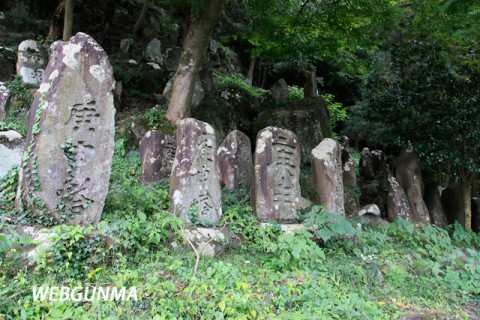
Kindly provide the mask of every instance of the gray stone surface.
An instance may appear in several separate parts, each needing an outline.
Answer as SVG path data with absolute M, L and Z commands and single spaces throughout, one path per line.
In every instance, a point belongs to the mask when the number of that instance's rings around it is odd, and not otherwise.
M 396 179 L 405 192 L 407 196 L 411 208 L 414 215 L 414 221 L 422 223 L 430 223 L 430 216 L 426 205 L 423 199 L 423 188 L 424 188 L 422 175 L 419 160 L 413 150 L 403 150 L 400 154 L 398 158 L 396 172 Z
M 448 223 L 448 220 L 442 205 L 441 200 L 441 189 L 438 185 L 434 184 L 427 184 L 425 188 L 425 195 L 424 199 L 430 216 L 431 223 L 439 227 L 446 227 Z
M 125 38 L 127 39 L 122 39 L 120 42 L 120 50 L 125 53 L 128 53 L 131 45 L 132 45 L 134 41 L 130 38 Z
M 297 211 L 300 207 L 300 187 L 299 183 L 300 167 L 300 153 L 299 144 L 295 134 L 291 131 L 273 127 L 267 127 L 257 134 L 256 146 L 254 158 L 254 185 L 251 199 L 257 215 L 258 219 L 271 219 L 283 221 L 293 220 L 297 219 Z
M 176 145 L 175 137 L 166 135 L 156 130 L 152 130 L 147 132 L 140 142 L 140 151 L 142 171 L 142 182 L 147 183 L 154 182 L 170 176 L 175 155 Z
M 0 82 L 0 121 L 1 121 L 5 120 L 8 115 L 9 106 L 11 95 L 11 91 L 7 88 L 3 82 Z
M 280 78 L 282 79 L 277 80 L 274 84 L 270 89 L 272 97 L 275 102 L 285 101 L 289 98 L 288 85 L 284 78 Z
M 359 210 L 357 216 L 369 215 L 367 214 L 372 215 L 380 217 L 381 213 L 380 210 L 377 205 L 373 204 L 370 204 L 363 207 Z
M 114 145 L 114 117 L 115 111 L 113 101 L 114 82 L 112 69 L 106 53 L 91 37 L 83 33 L 78 33 L 67 42 L 58 41 L 52 44 L 52 51 L 42 84 L 36 94 L 31 110 L 31 116 L 25 148 L 24 164 L 21 168 L 16 202 L 17 210 L 21 207 L 30 209 L 38 222 L 46 225 L 62 222 L 75 225 L 87 225 L 99 223 L 108 189 Z
M 213 257 L 221 253 L 227 248 L 235 248 L 241 246 L 241 239 L 227 228 L 216 229 L 210 228 L 190 228 L 185 230 L 184 233 L 185 237 L 195 246 L 195 248 L 200 255 Z
M 157 63 L 161 65 L 164 61 L 161 49 L 161 43 L 159 39 L 155 38 L 153 38 L 148 44 L 145 50 L 145 58 L 148 62 L 152 62 Z
M 23 143 L 23 138 L 21 134 L 13 130 L 10 130 L 6 131 L 0 132 L 0 143 L 4 145 L 9 149 L 13 149 L 19 146 Z
M 196 108 L 202 102 L 205 97 L 205 90 L 204 90 L 200 76 L 197 76 L 194 87 L 194 90 L 191 105 L 192 103 L 192 108 Z M 174 79 L 174 77 L 172 77 L 167 83 L 163 91 L 163 95 L 168 101 L 171 97 Z
M 253 169 L 252 150 L 250 140 L 247 135 L 237 130 L 235 130 L 229 133 L 217 150 L 217 154 L 220 178 L 222 183 L 226 188 L 231 189 L 242 187 L 250 188 L 253 180 Z
M 318 95 L 318 88 L 316 72 L 315 71 L 311 71 L 307 76 L 307 80 L 304 86 L 304 97 L 317 97 Z
M 216 225 L 222 215 L 220 179 L 218 173 L 218 168 L 216 155 L 217 145 L 215 131 L 211 125 L 191 118 L 181 120 L 177 124 L 176 139 L 177 145 L 175 158 L 173 165 L 170 182 L 170 196 L 173 202 L 171 207 L 174 213 L 189 224 L 196 223 L 201 223 L 205 225 Z
M 311 161 L 312 169 L 312 179 L 315 192 L 316 201 L 322 204 L 325 211 L 339 215 L 345 216 L 343 181 L 343 173 L 341 161 L 341 147 L 334 139 L 326 138 L 314 149 L 312 151 Z
M 403 189 L 394 177 L 388 177 L 388 197 L 387 201 L 388 211 L 388 218 L 392 221 L 399 218 L 412 222 L 414 221 L 413 217 L 413 213 L 410 206 L 408 199 Z
M 172 71 L 170 72 L 176 71 L 181 54 L 182 50 L 180 47 L 175 47 L 171 48 L 167 48 L 166 50 L 165 57 L 165 67 L 167 71 Z
M 45 49 L 39 44 L 34 40 L 25 40 L 19 45 L 18 50 L 18 57 L 16 66 L 16 70 L 17 74 L 21 77 L 23 83 L 30 87 L 39 87 L 42 82 L 45 70 L 48 60 L 47 54 Z
M 4 144 L 0 144 L 0 178 L 1 178 L 7 174 L 9 170 L 11 170 L 14 166 L 18 166 L 21 164 L 23 151 L 21 148 L 11 149 L 7 148 Z

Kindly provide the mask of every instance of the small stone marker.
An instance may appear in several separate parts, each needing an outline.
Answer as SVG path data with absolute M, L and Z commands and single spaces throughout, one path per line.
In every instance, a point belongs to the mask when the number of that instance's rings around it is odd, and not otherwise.
M 392 221 L 400 217 L 401 218 L 408 221 L 413 222 L 413 213 L 404 190 L 403 189 L 394 177 L 388 177 L 388 197 L 387 201 L 388 211 L 388 218 Z
M 140 142 L 140 151 L 142 170 L 142 182 L 147 183 L 154 182 L 170 176 L 175 155 L 176 145 L 175 137 L 166 135 L 156 130 L 152 130 L 147 132 Z
M 270 90 L 274 101 L 277 102 L 284 101 L 288 99 L 289 98 L 288 85 L 284 78 L 280 78 L 282 79 L 277 80 L 271 88 Z
M 170 188 L 170 196 L 173 202 L 172 209 L 175 214 L 180 217 L 189 224 L 200 223 L 204 225 L 216 225 L 222 215 L 220 179 L 218 173 L 217 160 L 215 155 L 217 148 L 216 135 L 214 129 L 210 124 L 191 118 L 181 120 L 177 124 L 176 139 L 177 145 L 177 149 L 171 175 Z
M 16 67 L 17 74 L 21 77 L 23 83 L 28 86 L 38 88 L 42 81 L 46 65 L 48 61 L 48 57 L 45 49 L 41 46 L 34 40 L 26 40 L 19 44 L 18 51 L 18 57 Z
M 300 208 L 300 186 L 299 182 L 300 168 L 300 150 L 299 143 L 295 134 L 291 131 L 274 127 L 268 127 L 258 132 L 255 152 L 254 187 L 252 195 L 252 199 L 258 219 L 271 219 L 285 221 L 297 219 L 297 212 Z
M 11 91 L 3 84 L 5 83 L 0 82 L 0 121 L 1 121 L 5 120 L 8 114 L 9 104 L 11 95 Z
M 325 211 L 343 216 L 345 216 L 343 188 L 343 173 L 341 159 L 341 146 L 334 140 L 330 138 L 326 138 L 314 149 L 313 149 L 311 154 L 312 174 L 313 183 L 316 197 L 316 200 L 323 205 Z
M 219 167 L 219 173 L 222 184 L 229 189 L 234 189 L 242 186 L 250 188 L 253 178 L 253 165 L 250 138 L 239 130 L 235 130 L 229 133 L 217 150 L 217 155 Z
M 161 52 L 161 43 L 159 39 L 155 38 L 153 38 L 148 44 L 145 50 L 145 57 L 148 63 L 149 62 L 154 62 L 159 64 L 163 64 L 163 56 Z
M 52 55 L 45 72 L 45 76 L 33 102 L 23 162 L 20 171 L 16 203 L 17 209 L 26 209 L 33 222 L 49 225 L 61 223 L 89 225 L 99 223 L 108 189 L 114 145 L 114 112 L 113 96 L 114 82 L 112 68 L 105 52 L 91 37 L 83 33 L 78 33 L 67 42 L 58 41 L 51 45 Z

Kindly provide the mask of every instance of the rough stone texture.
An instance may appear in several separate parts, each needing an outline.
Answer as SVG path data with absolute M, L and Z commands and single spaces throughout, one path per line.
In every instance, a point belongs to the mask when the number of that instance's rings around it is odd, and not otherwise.
M 137 142 L 136 144 L 138 144 L 145 135 L 148 130 L 143 126 L 141 124 L 133 123 L 131 125 L 131 129 L 134 136 Z
M 250 190 L 253 178 L 253 169 L 252 150 L 250 140 L 247 135 L 237 130 L 235 130 L 229 133 L 217 150 L 219 173 L 222 184 L 229 189 L 234 189 L 243 186 Z
M 236 248 L 240 246 L 242 242 L 241 239 L 227 228 L 216 229 L 208 228 L 200 228 L 196 228 L 186 229 L 184 233 L 185 237 L 190 241 L 191 241 L 198 253 L 203 256 L 208 256 L 213 257 L 219 254 L 224 251 L 227 247 L 232 248 Z
M 176 144 L 175 137 L 166 135 L 156 130 L 152 130 L 147 132 L 140 142 L 140 151 L 142 171 L 142 182 L 149 183 L 157 181 L 170 176 L 174 159 L 175 158 Z
M 218 49 L 218 42 L 216 41 L 217 40 L 211 39 L 209 45 L 209 50 L 214 53 L 216 53 Z
M 275 102 L 284 101 L 288 99 L 289 98 L 288 85 L 285 79 L 281 78 L 274 83 L 270 90 L 271 92 L 272 97 Z
M 130 38 L 126 38 L 128 39 L 122 39 L 120 42 L 120 50 L 125 53 L 128 53 L 131 45 L 132 45 L 134 41 Z
M 473 198 L 472 199 L 472 229 L 474 232 L 479 233 L 480 231 L 480 199 L 475 197 Z
M 361 153 L 360 166 L 360 174 L 363 179 L 368 180 L 374 180 L 379 178 L 379 176 L 384 175 L 386 171 L 386 160 L 384 152 L 380 150 L 374 150 L 370 152 L 369 148 L 364 148 Z
M 10 130 L 6 131 L 0 132 L 0 143 L 4 145 L 8 148 L 13 149 L 23 144 L 23 138 L 21 134 L 13 130 Z
M 363 207 L 358 211 L 357 215 L 360 216 L 366 215 L 368 214 L 380 217 L 381 213 L 380 210 L 377 205 L 373 204 L 370 204 Z
M 314 149 L 312 151 L 311 163 L 312 167 L 312 177 L 316 200 L 323 205 L 325 211 L 339 215 L 345 216 L 343 183 L 341 159 L 341 147 L 334 139 L 326 138 Z
M 300 210 L 304 211 L 305 210 L 306 210 L 315 204 L 313 202 L 306 198 L 302 197 L 300 199 Z
M 387 226 L 391 224 L 387 221 L 383 219 L 378 216 L 369 214 L 367 214 L 365 215 L 360 216 L 360 222 L 362 225 L 375 226 L 373 227 L 382 226 Z
M 42 84 L 36 94 L 31 110 L 31 116 L 25 148 L 24 163 L 20 171 L 16 205 L 32 211 L 38 222 L 49 224 L 58 222 L 87 225 L 98 223 L 101 215 L 108 189 L 114 145 L 114 113 L 113 96 L 114 82 L 112 69 L 106 53 L 91 37 L 83 33 L 78 33 L 67 42 L 58 41 L 52 44 L 52 51 Z
M 170 196 L 173 202 L 172 207 L 173 212 L 189 224 L 197 222 L 207 225 L 215 225 L 219 220 L 222 214 L 220 179 L 218 173 L 218 167 L 216 155 L 217 145 L 215 132 L 212 126 L 207 123 L 202 122 L 192 118 L 182 119 L 177 125 L 176 138 L 177 145 L 177 149 L 171 175 L 170 190 Z
M 50 248 L 53 244 L 51 239 L 57 235 L 55 231 L 51 229 L 32 226 L 23 226 L 13 227 L 12 225 L 12 229 L 15 228 L 15 231 L 21 236 L 26 236 L 30 237 L 34 245 L 26 249 L 25 256 L 27 260 L 26 263 L 29 266 L 34 266 L 37 261 L 37 257 Z
M 14 50 L 8 48 L 0 47 L 0 81 L 10 81 L 15 73 L 16 54 Z
M 166 50 L 165 57 L 165 67 L 167 71 L 176 71 L 181 54 L 182 50 L 180 47 L 175 47 L 171 48 L 167 48 Z
M 3 84 L 5 83 L 0 82 L 0 121 L 1 121 L 5 120 L 8 114 L 9 104 L 10 103 L 11 91 Z
M 315 71 L 311 71 L 308 76 L 306 82 L 304 86 L 304 97 L 317 97 L 318 95 L 318 88 L 316 72 Z
M 145 59 L 149 62 L 154 62 L 159 64 L 163 64 L 163 56 L 161 52 L 161 43 L 159 39 L 155 38 L 148 43 L 148 44 L 145 50 Z
M 263 228 L 270 228 L 272 227 L 277 228 L 279 227 L 283 234 L 295 235 L 295 231 L 300 230 L 308 230 L 310 229 L 303 224 L 276 224 L 266 223 L 262 223 L 259 225 Z
M 409 201 L 414 217 L 414 222 L 426 223 L 430 223 L 430 216 L 426 205 L 423 199 L 423 188 L 424 188 L 422 176 L 418 158 L 413 150 L 402 150 L 398 158 L 398 162 L 396 170 L 396 179 L 405 192 Z
M 453 224 L 457 220 L 461 225 L 465 225 L 465 207 L 463 199 L 463 193 L 461 185 L 457 184 L 447 187 L 449 188 L 444 189 L 441 195 L 441 200 L 442 206 L 447 217 L 449 224 Z
M 192 104 L 192 108 L 196 108 L 202 102 L 205 97 L 205 91 L 203 87 L 202 82 L 199 76 L 197 76 L 194 87 L 194 90 L 191 103 Z M 170 100 L 172 92 L 174 77 L 172 77 L 167 83 L 163 91 L 163 95 L 166 99 Z
M 441 201 L 441 194 L 440 187 L 435 184 L 427 184 L 425 188 L 425 195 L 424 200 L 430 215 L 430 219 L 432 224 L 434 224 L 439 227 L 446 227 L 448 223 L 447 217 L 443 208 Z
M 23 149 L 19 148 L 11 149 L 2 144 L 0 144 L 0 178 L 1 178 L 7 174 L 14 166 L 18 166 L 21 164 L 22 160 Z
M 295 134 L 291 131 L 273 127 L 268 127 L 257 133 L 256 146 L 254 160 L 255 165 L 254 170 L 254 184 L 252 190 L 252 203 L 257 215 L 258 219 L 271 219 L 285 221 L 297 219 L 297 211 L 300 207 L 300 187 L 299 183 L 300 167 L 300 153 L 299 144 Z
M 297 135 L 301 149 L 301 161 L 308 164 L 310 161 L 311 150 L 313 149 L 325 138 L 331 137 L 330 121 L 325 102 L 321 97 L 309 98 L 294 102 L 286 106 L 265 111 L 260 114 L 253 124 L 253 133 L 255 134 L 260 130 L 268 126 L 274 126 L 280 128 L 289 130 L 293 132 Z
M 23 83 L 30 87 L 39 87 L 42 82 L 45 70 L 48 60 L 47 54 L 45 49 L 34 40 L 25 40 L 19 45 L 18 50 L 18 57 L 16 66 L 16 70 L 17 74 L 21 77 Z
M 356 173 L 355 170 L 355 162 L 353 159 L 349 159 L 348 161 L 343 164 L 343 175 L 342 173 L 343 184 L 348 187 L 353 188 L 357 187 Z
M 413 222 L 413 213 L 406 195 L 403 189 L 394 177 L 388 177 L 388 197 L 387 201 L 388 211 L 388 218 L 392 221 L 398 218 L 401 218 L 408 221 Z

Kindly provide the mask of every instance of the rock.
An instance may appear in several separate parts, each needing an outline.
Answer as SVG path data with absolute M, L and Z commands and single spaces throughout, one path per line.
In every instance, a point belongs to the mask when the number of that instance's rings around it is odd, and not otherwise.
M 387 226 L 391 224 L 387 221 L 383 219 L 378 216 L 369 214 L 367 214 L 365 215 L 360 216 L 360 222 L 362 225 L 366 225 L 375 227 L 380 226 Z
M 22 236 L 29 236 L 34 244 L 34 248 L 30 248 L 26 251 L 27 265 L 30 266 L 34 266 L 36 263 L 37 257 L 50 248 L 53 244 L 51 239 L 57 235 L 55 231 L 51 229 L 28 226 L 18 226 L 15 231 Z
M 294 235 L 296 230 L 308 230 L 310 229 L 303 224 L 274 224 L 276 225 L 269 223 L 260 223 L 261 227 L 265 228 L 274 227 L 280 227 L 280 230 L 285 234 Z
M 301 197 L 300 200 L 300 210 L 304 211 L 308 209 L 309 208 L 314 205 L 314 202 L 310 201 L 310 200 L 303 197 Z
M 380 150 L 373 150 L 371 153 L 368 148 L 364 148 L 361 153 L 360 166 L 360 173 L 361 177 L 365 180 L 378 180 L 380 176 L 385 175 L 386 171 L 386 161 L 385 154 Z
M 306 82 L 304 86 L 304 97 L 318 97 L 318 88 L 316 72 L 315 71 L 311 71 L 308 76 Z
M 91 37 L 83 33 L 78 33 L 67 42 L 58 41 L 52 44 L 52 54 L 41 85 L 35 96 L 31 111 L 32 116 L 30 121 L 25 149 L 24 165 L 20 168 L 19 185 L 16 201 L 16 209 L 27 208 L 32 212 L 31 218 L 36 222 L 46 225 L 60 223 L 88 225 L 99 223 L 108 189 L 114 145 L 114 116 L 115 112 L 112 93 L 114 86 L 113 72 L 106 53 Z
M 197 76 L 195 83 L 193 96 L 192 97 L 192 108 L 195 108 L 200 105 L 203 100 L 205 97 L 205 91 L 203 88 L 202 82 L 199 76 Z M 166 99 L 170 100 L 172 92 L 173 87 L 174 77 L 172 77 L 167 83 L 166 87 L 164 88 L 163 95 Z
M 5 146 L 6 145 L 0 144 L 0 178 L 4 177 L 14 166 L 20 166 L 22 159 L 23 150 L 19 148 L 14 149 L 10 149 Z
M 413 213 L 410 206 L 408 199 L 403 189 L 399 184 L 394 177 L 388 177 L 388 186 L 389 184 L 388 193 L 387 205 L 388 207 L 388 218 L 392 221 L 398 218 L 401 218 L 408 221 L 413 222 Z
M 7 130 L 9 131 L 0 132 L 0 143 L 4 145 L 9 149 L 13 149 L 19 146 L 23 143 L 23 138 L 21 134 L 13 130 Z
M 428 184 L 425 188 L 425 195 L 424 199 L 430 216 L 431 223 L 439 227 L 446 227 L 448 224 L 448 220 L 442 205 L 441 200 L 441 191 L 440 187 L 435 184 Z
M 137 61 L 133 59 L 129 59 L 128 62 L 130 64 L 136 65 L 137 63 Z
M 251 197 L 253 206 L 259 219 L 270 219 L 284 221 L 289 221 L 297 219 L 297 212 L 300 208 L 300 187 L 299 183 L 300 167 L 300 155 L 299 144 L 295 134 L 291 131 L 274 127 L 267 127 L 257 134 L 256 146 L 254 158 L 255 167 L 254 174 L 254 184 Z
M 166 135 L 155 130 L 152 130 L 147 132 L 140 142 L 140 152 L 142 171 L 142 183 L 149 183 L 157 181 L 170 176 L 174 159 L 175 158 L 176 144 L 175 137 Z
M 355 162 L 353 159 L 349 159 L 348 161 L 343 164 L 342 177 L 343 182 L 344 186 L 347 186 L 351 188 L 356 188 L 357 186 L 356 174 L 355 169 Z
M 403 150 L 398 157 L 398 164 L 396 170 L 396 179 L 405 192 L 409 201 L 414 217 L 414 222 L 425 223 L 430 223 L 430 216 L 426 205 L 423 199 L 423 181 L 418 158 L 413 150 Z
M 185 237 L 193 244 L 200 255 L 213 257 L 221 253 L 227 248 L 238 248 L 241 244 L 241 239 L 227 228 L 216 229 L 208 228 L 202 228 L 190 228 L 185 230 L 184 233 Z
M 45 49 L 34 40 L 25 40 L 19 45 L 18 50 L 18 57 L 16 66 L 16 70 L 17 74 L 21 77 L 23 83 L 30 87 L 39 87 L 42 82 L 43 77 L 48 60 L 47 54 Z
M 222 215 L 221 198 L 220 178 L 217 171 L 217 160 L 216 156 L 217 144 L 215 132 L 212 126 L 207 123 L 202 122 L 192 118 L 180 120 L 177 124 L 176 140 L 177 144 L 176 153 L 171 175 L 170 190 L 170 196 L 173 202 L 172 207 L 173 212 L 189 224 L 196 223 L 201 223 L 204 225 L 216 225 Z
M 132 123 L 131 125 L 131 129 L 135 137 L 135 138 L 138 142 L 138 144 L 145 135 L 148 130 L 143 126 L 139 124 L 135 123 Z
M 228 189 L 233 189 L 241 187 L 245 187 L 249 190 L 251 186 L 253 178 L 253 171 L 252 150 L 250 140 L 247 135 L 237 130 L 236 130 L 229 133 L 220 146 L 217 151 L 218 164 L 219 168 L 219 173 L 222 184 Z
M 156 70 L 160 70 L 161 69 L 160 65 L 156 64 L 158 63 L 152 62 L 147 62 L 147 66 L 148 65 L 154 69 Z
M 8 48 L 2 47 L 0 47 L 0 82 L 11 81 L 16 72 L 15 73 L 16 54 L 14 50 Z
M 163 57 L 161 51 L 161 43 L 159 39 L 155 38 L 153 38 L 148 44 L 145 50 L 145 59 L 149 62 L 154 62 L 159 64 L 163 64 Z
M 217 53 L 218 47 L 218 42 L 215 40 L 211 39 L 209 45 L 209 50 L 214 53 Z
M 5 120 L 8 115 L 9 106 L 11 95 L 11 91 L 7 88 L 3 82 L 0 82 L 0 121 L 1 121 Z
M 457 220 L 463 227 L 465 224 L 465 205 L 463 199 L 463 192 L 461 184 L 454 184 L 444 189 L 441 195 L 441 200 L 442 206 L 447 217 L 449 224 L 454 224 Z
M 360 216 L 367 215 L 367 214 L 376 216 L 380 217 L 381 213 L 380 210 L 377 205 L 373 204 L 370 204 L 363 207 L 358 211 L 357 215 Z
M 289 99 L 288 85 L 284 78 L 280 78 L 282 79 L 277 80 L 271 88 L 270 90 L 274 101 L 277 103 L 278 102 L 285 101 Z
M 172 71 L 170 72 L 176 71 L 180 58 L 182 51 L 183 50 L 179 47 L 175 47 L 171 48 L 167 48 L 165 55 L 165 67 L 167 71 Z
M 312 177 L 316 200 L 323 205 L 325 211 L 336 214 L 341 216 L 345 216 L 343 184 L 341 158 L 341 147 L 334 139 L 326 138 L 314 149 L 313 149 L 311 154 Z
M 120 50 L 125 53 L 128 53 L 131 45 L 134 43 L 133 39 L 128 38 L 126 39 L 122 39 L 120 42 Z
M 301 161 L 304 163 L 309 163 L 312 150 L 325 138 L 331 137 L 330 121 L 325 101 L 319 97 L 305 99 L 293 102 L 289 105 L 264 111 L 258 116 L 253 125 L 253 133 L 255 134 L 260 130 L 268 126 L 274 126 L 280 128 L 289 130 L 293 132 L 297 135 L 300 144 L 301 152 Z

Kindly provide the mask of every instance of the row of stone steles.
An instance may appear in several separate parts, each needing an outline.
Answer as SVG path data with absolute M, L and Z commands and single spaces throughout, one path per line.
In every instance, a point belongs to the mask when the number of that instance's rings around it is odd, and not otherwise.
M 297 221 L 302 201 L 300 190 L 300 149 L 299 142 L 295 134 L 289 130 L 273 127 L 266 127 L 258 133 L 255 150 L 252 158 L 252 149 L 249 137 L 238 130 L 230 132 L 218 148 L 214 128 L 209 124 L 189 117 L 177 123 L 176 136 L 169 136 L 154 130 L 148 131 L 140 142 L 140 150 L 142 169 L 142 181 L 148 183 L 170 177 L 170 194 L 173 212 L 184 219 L 187 223 L 217 224 L 222 214 L 221 193 L 221 184 L 230 189 L 243 188 L 250 190 L 251 202 L 258 217 L 263 220 Z M 341 147 L 334 139 L 326 138 L 312 152 L 312 176 L 317 202 L 322 203 L 326 210 L 344 216 L 343 184 L 341 154 Z

